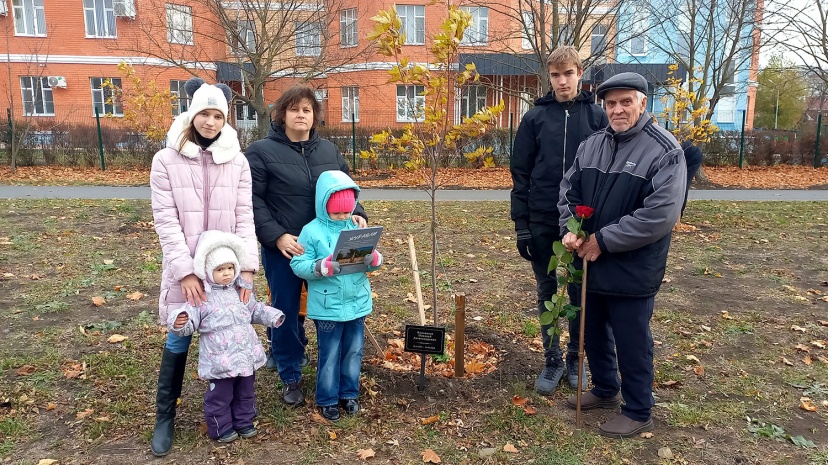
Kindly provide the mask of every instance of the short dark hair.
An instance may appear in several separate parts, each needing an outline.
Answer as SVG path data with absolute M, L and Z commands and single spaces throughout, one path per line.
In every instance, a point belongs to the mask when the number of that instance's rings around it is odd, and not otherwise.
M 285 122 L 285 116 L 288 108 L 304 100 L 309 100 L 313 111 L 313 123 L 312 128 L 316 127 L 321 118 L 321 106 L 316 97 L 313 89 L 304 85 L 297 85 L 288 89 L 278 98 L 274 104 L 274 108 L 271 114 L 271 120 L 280 126 L 284 126 Z

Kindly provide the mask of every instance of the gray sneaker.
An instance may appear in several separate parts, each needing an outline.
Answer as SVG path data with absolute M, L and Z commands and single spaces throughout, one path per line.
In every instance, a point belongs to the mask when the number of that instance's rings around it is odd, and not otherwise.
M 567 354 L 566 361 L 567 380 L 569 385 L 572 389 L 577 389 L 578 369 L 578 356 L 576 352 L 575 354 Z M 586 367 L 586 360 L 584 360 L 584 365 L 582 375 L 582 388 L 585 389 L 588 383 Z
M 296 383 L 291 383 L 285 385 L 282 392 L 283 400 L 290 406 L 296 407 L 301 406 L 305 404 L 305 399 L 301 391 L 301 381 Z
M 269 354 L 266 361 L 265 368 L 269 370 L 278 371 L 278 365 L 277 363 L 271 354 Z
M 564 373 L 564 368 L 562 362 L 553 362 L 551 363 L 547 363 L 544 367 L 536 382 L 535 390 L 542 395 L 551 395 L 557 387 Z

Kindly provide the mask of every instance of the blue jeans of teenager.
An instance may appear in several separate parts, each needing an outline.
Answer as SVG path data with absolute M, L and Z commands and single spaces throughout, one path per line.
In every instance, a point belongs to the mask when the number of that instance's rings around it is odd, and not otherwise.
M 316 394 L 316 404 L 321 407 L 336 405 L 340 399 L 357 399 L 359 392 L 359 379 L 363 352 L 364 330 L 364 316 L 353 320 L 342 322 L 319 320 L 314 320 L 316 327 L 319 351 L 318 360 Z
M 584 333 L 585 339 L 585 348 L 594 387 L 591 392 L 600 398 L 610 398 L 621 392 L 624 402 L 622 413 L 635 421 L 646 421 L 650 419 L 654 399 L 652 393 L 654 374 L 653 356 L 654 346 L 650 323 L 654 307 L 654 297 L 626 297 L 602 295 L 587 292 L 586 308 L 587 314 Z M 618 376 L 619 371 L 621 376 L 620 382 Z
M 279 250 L 261 247 L 261 256 L 265 274 L 271 294 L 271 305 L 284 313 L 285 317 L 284 323 L 279 328 L 268 328 L 268 337 L 271 342 L 271 354 L 278 366 L 279 375 L 283 383 L 290 384 L 299 382 L 302 377 L 300 364 L 307 342 L 304 332 L 304 327 L 299 325 L 299 314 L 301 289 L 304 281 L 295 275 L 290 266 L 290 260 L 284 257 Z

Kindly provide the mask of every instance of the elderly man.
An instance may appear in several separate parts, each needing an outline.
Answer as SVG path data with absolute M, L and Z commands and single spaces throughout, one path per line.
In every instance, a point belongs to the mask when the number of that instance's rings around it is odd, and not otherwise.
M 676 140 L 669 132 L 654 124 L 646 109 L 647 82 L 641 75 L 634 73 L 619 73 L 598 86 L 597 95 L 604 100 L 610 127 L 591 136 L 579 147 L 576 160 L 563 179 L 558 203 L 563 244 L 589 263 L 587 282 L 585 345 L 594 387 L 582 396 L 582 409 L 606 408 L 615 410 L 624 401 L 620 414 L 599 426 L 602 435 L 618 438 L 630 437 L 652 429 L 653 340 L 649 325 L 654 306 L 654 299 L 664 275 L 672 228 L 679 217 L 686 187 L 686 166 L 682 150 Z M 584 222 L 584 229 L 592 234 L 586 240 L 566 231 L 566 223 L 579 205 L 594 207 L 595 213 Z M 575 408 L 575 395 L 566 400 L 570 407 Z

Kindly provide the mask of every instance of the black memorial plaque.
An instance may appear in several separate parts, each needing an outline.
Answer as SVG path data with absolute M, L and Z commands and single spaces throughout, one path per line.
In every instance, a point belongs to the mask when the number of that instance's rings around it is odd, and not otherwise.
M 405 325 L 404 351 L 425 354 L 443 354 L 445 349 L 445 328 L 427 326 Z

